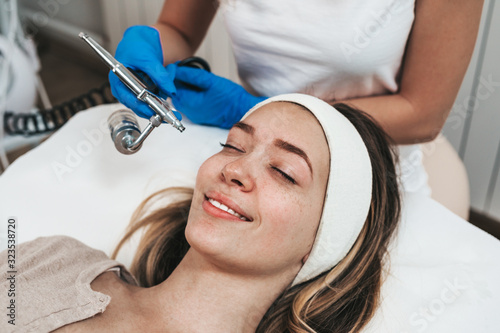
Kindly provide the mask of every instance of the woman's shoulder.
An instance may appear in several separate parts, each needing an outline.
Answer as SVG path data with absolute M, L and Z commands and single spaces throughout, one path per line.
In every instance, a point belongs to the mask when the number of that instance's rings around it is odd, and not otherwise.
M 102 251 L 92 248 L 78 240 L 69 236 L 59 235 L 54 236 L 40 237 L 33 240 L 19 244 L 17 247 L 20 254 L 20 261 L 26 258 L 21 257 L 21 253 L 29 255 L 36 254 L 39 260 L 51 260 L 58 257 L 67 258 L 70 253 L 85 253 L 100 258 L 110 258 Z M 50 255 L 41 257 L 41 253 Z
M 25 276 L 30 278 L 31 282 L 35 282 L 34 280 L 39 280 L 42 275 L 48 274 L 53 277 L 68 273 L 82 267 L 87 267 L 91 264 L 95 265 L 97 263 L 111 260 L 104 252 L 90 247 L 79 241 L 71 237 L 59 236 L 40 237 L 33 240 L 10 247 L 6 250 L 7 257 L 11 259 L 7 262 L 0 262 L 1 269 L 0 273 L 7 271 L 16 271 L 19 276 Z M 31 281 L 32 275 L 35 275 Z
M 73 238 L 65 236 L 39 237 L 38 239 L 17 245 L 14 251 L 7 249 L 3 254 L 4 259 L 11 255 L 14 261 L 0 262 L 0 273 L 2 280 L 0 287 L 4 290 L 13 290 L 8 294 L 3 292 L 1 298 L 8 297 L 2 304 L 6 302 L 14 304 L 13 317 L 15 326 L 10 324 L 4 328 L 5 320 L 0 326 L 0 331 L 6 332 L 10 329 L 23 327 L 37 331 L 50 331 L 60 327 L 62 322 L 66 324 L 85 319 L 105 310 L 110 301 L 110 297 L 101 293 L 93 291 L 90 286 L 91 282 L 102 273 L 113 268 L 119 267 L 120 277 L 125 281 L 131 284 L 136 284 L 135 280 L 125 267 L 116 261 L 111 259 L 102 251 L 92 248 Z M 16 308 L 23 312 L 17 314 Z

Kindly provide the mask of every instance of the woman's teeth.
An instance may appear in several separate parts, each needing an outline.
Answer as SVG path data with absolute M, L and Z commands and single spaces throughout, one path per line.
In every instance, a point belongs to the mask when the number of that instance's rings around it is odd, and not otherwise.
M 222 210 L 227 212 L 232 215 L 235 216 L 244 221 L 249 221 L 247 218 L 239 214 L 233 210 L 229 208 L 223 204 L 213 199 L 209 198 L 208 197 L 208 201 L 214 206 Z

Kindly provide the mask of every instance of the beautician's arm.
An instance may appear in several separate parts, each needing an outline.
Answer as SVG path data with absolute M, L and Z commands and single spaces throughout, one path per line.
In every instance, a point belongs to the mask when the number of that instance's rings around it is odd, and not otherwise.
M 402 77 L 400 90 L 397 94 L 353 99 L 346 101 L 354 106 L 371 114 L 398 144 L 407 144 L 430 141 L 439 134 L 451 109 L 463 79 L 472 54 L 479 26 L 482 9 L 483 0 L 416 0 L 415 9 L 415 22 L 409 39 L 402 69 Z
M 164 60 L 165 65 L 185 58 L 193 55 L 203 40 L 218 8 L 218 2 L 214 0 L 166 0 L 157 22 L 154 27 L 159 30 L 161 38 Z

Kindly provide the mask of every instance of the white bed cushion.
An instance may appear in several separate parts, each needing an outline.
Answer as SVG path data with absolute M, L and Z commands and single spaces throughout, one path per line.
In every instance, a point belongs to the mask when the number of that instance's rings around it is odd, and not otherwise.
M 126 156 L 117 152 L 110 138 L 106 121 L 111 112 L 124 107 L 119 104 L 94 107 L 78 114 L 40 146 L 16 160 L 0 178 L 0 231 L 1 249 L 5 248 L 7 217 L 14 216 L 18 219 L 17 242 L 24 242 L 40 236 L 62 234 L 74 237 L 109 254 L 120 239 L 134 209 L 146 197 L 157 190 L 171 186 L 193 186 L 197 169 L 205 159 L 220 150 L 219 142 L 224 142 L 227 131 L 211 127 L 198 126 L 183 120 L 187 130 L 182 134 L 168 125 L 162 125 L 153 132 L 138 153 Z M 402 221 L 391 249 L 390 271 L 382 287 L 382 304 L 365 332 L 500 332 L 500 242 L 452 213 L 430 198 L 419 195 L 405 195 Z M 118 260 L 129 265 L 138 237 L 119 254 Z M 148 121 L 140 119 L 142 129 Z

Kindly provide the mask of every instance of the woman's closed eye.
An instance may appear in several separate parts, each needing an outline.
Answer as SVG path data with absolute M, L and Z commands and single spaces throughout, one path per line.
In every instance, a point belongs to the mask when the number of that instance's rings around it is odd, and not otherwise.
M 271 168 L 275 171 L 288 182 L 290 182 L 292 184 L 296 184 L 296 183 L 295 179 L 290 176 L 286 173 L 280 169 L 272 165 L 271 164 Z
M 234 150 L 238 152 L 244 153 L 245 152 L 241 149 L 235 147 L 235 146 L 225 143 L 220 142 L 220 144 L 223 148 L 224 149 L 229 149 Z

